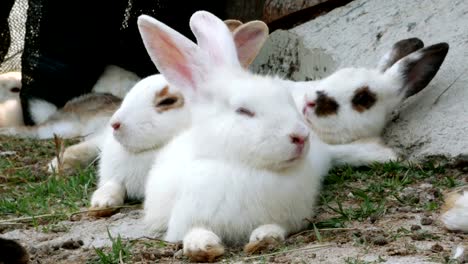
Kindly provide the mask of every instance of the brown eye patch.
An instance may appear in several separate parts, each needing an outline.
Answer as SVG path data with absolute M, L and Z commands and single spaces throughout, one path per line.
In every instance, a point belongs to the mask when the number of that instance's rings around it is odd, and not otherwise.
M 172 93 L 171 92 L 169 88 L 169 86 L 165 86 L 160 92 L 155 95 L 155 97 L 154 101 L 157 112 L 160 113 L 173 109 L 175 109 L 183 107 L 184 103 L 184 98 L 182 94 L 178 92 Z
M 317 98 L 315 102 L 315 114 L 319 117 L 323 117 L 336 114 L 339 108 L 339 105 L 334 98 L 329 96 L 323 91 L 317 91 Z
M 353 97 L 351 101 L 353 109 L 361 113 L 369 109 L 376 103 L 377 99 L 377 98 L 376 94 L 371 91 L 367 85 L 356 90 Z

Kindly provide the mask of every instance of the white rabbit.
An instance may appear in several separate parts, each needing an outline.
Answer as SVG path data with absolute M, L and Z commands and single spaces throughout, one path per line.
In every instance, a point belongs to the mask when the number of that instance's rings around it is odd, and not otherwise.
M 380 137 L 385 126 L 391 114 L 403 100 L 419 92 L 426 87 L 436 74 L 444 60 L 449 48 L 448 44 L 440 43 L 424 48 L 423 42 L 415 37 L 399 41 L 393 45 L 392 49 L 382 58 L 377 69 L 357 68 L 347 68 L 339 70 L 327 77 L 318 81 L 296 82 L 287 81 L 285 85 L 291 89 L 298 108 L 305 116 L 308 124 L 318 134 L 321 139 L 330 144 L 338 144 L 349 143 L 356 140 Z
M 248 67 L 260 50 L 268 36 L 268 28 L 262 21 L 252 21 L 244 24 L 240 22 L 231 28 L 238 53 L 238 59 L 244 67 Z M 106 142 L 106 137 L 112 137 L 112 133 L 105 131 L 98 130 L 94 135 L 90 136 L 84 141 L 66 148 L 62 158 L 61 168 L 67 171 L 88 165 L 95 160 L 99 153 L 99 150 L 104 148 L 103 142 Z M 146 136 L 158 138 L 159 132 L 155 130 L 152 131 L 147 130 L 143 131 L 136 131 L 135 134 L 150 133 Z M 59 165 L 56 157 L 49 164 L 49 172 L 54 172 Z M 151 97 L 147 98 L 141 98 L 141 102 L 144 103 L 151 99 Z M 127 146 L 128 149 L 135 148 L 141 148 L 141 146 Z M 142 193 L 135 196 L 142 197 Z M 139 105 L 137 100 L 135 107 Z M 101 130 L 107 130 L 107 126 Z M 107 168 L 114 165 L 106 165 Z M 159 80 L 155 85 L 159 85 Z M 152 77 L 156 79 L 161 77 Z M 150 115 L 151 111 L 146 114 Z M 224 22 L 227 24 L 229 20 Z M 135 119 L 135 122 L 140 120 Z M 114 163 L 119 165 L 119 162 Z M 143 179 L 145 177 L 139 177 Z
M 155 75 L 146 78 L 136 84 L 124 99 L 121 106 L 111 118 L 110 125 L 105 133 L 99 165 L 99 187 L 92 196 L 91 205 L 92 209 L 103 209 L 123 204 L 125 197 L 140 199 L 144 198 L 144 189 L 148 172 L 162 147 L 180 132 L 186 129 L 190 123 L 190 108 L 185 102 L 183 95 L 176 86 L 169 85 L 162 75 Z M 242 25 L 238 25 L 233 33 L 241 64 L 247 67 L 259 51 L 268 35 L 268 27 L 261 21 L 252 21 Z M 93 210 L 93 214 L 100 215 L 100 210 L 96 212 Z M 64 155 L 65 159 L 69 158 L 70 154 Z M 76 145 L 82 147 L 84 143 Z M 99 139 L 93 143 L 99 143 Z M 65 160 L 66 164 L 71 162 Z
M 0 108 L 0 116 L 4 116 L 10 120 L 16 120 L 7 124 L 0 120 L 0 135 L 6 135 L 27 138 L 35 138 L 42 139 L 53 138 L 54 134 L 61 137 L 68 138 L 83 136 L 87 136 L 96 132 L 105 126 L 106 122 L 120 104 L 121 100 L 130 89 L 140 78 L 135 74 L 114 65 L 108 65 L 94 86 L 91 93 L 72 99 L 59 109 L 54 105 L 43 100 L 35 99 L 31 99 L 30 103 L 32 118 L 37 125 L 33 126 L 24 126 L 19 95 L 19 91 L 21 88 L 21 72 L 14 72 L 15 87 L 20 88 L 14 90 L 14 94 L 10 95 L 12 97 L 8 102 L 8 109 L 5 107 Z M 2 88 L 2 94 L 0 98 L 3 98 L 3 93 L 8 91 Z M 0 84 L 5 82 L 0 77 Z
M 190 110 L 185 105 L 184 97 L 175 86 L 170 86 L 162 75 L 157 74 L 144 79 L 135 85 L 125 98 L 121 106 L 112 117 L 103 143 L 99 166 L 99 181 L 98 188 L 94 193 L 91 200 L 91 208 L 100 209 L 123 204 L 125 197 L 136 199 L 143 199 L 147 174 L 158 151 L 163 146 L 173 137 L 190 125 Z
M 441 216 L 440 218 L 445 227 L 449 230 L 457 231 L 468 232 L 468 186 L 463 186 L 447 193 L 445 196 L 445 201 L 441 209 Z
M 191 17 L 190 24 L 199 46 L 159 21 L 144 15 L 139 17 L 138 24 L 144 43 L 153 61 L 169 83 L 183 89 L 192 110 L 192 126 L 173 139 L 159 154 L 153 167 L 150 171 L 145 196 L 145 221 L 154 232 L 166 232 L 165 239 L 171 241 L 184 240 L 184 254 L 197 261 L 212 261 L 225 251 L 220 241 L 237 244 L 250 241 L 246 248 L 248 252 L 255 251 L 258 245 L 274 239 L 282 240 L 290 233 L 304 228 L 307 224 L 306 219 L 312 216 L 322 177 L 326 174 L 334 160 L 335 147 L 326 145 L 308 129 L 296 107 L 293 98 L 280 79 L 255 75 L 243 69 L 238 60 L 234 43 L 226 26 L 216 17 L 206 11 L 198 11 Z M 344 151 L 358 152 L 361 146 L 348 146 Z M 376 153 L 367 153 L 370 157 Z
M 93 87 L 90 93 L 106 94 L 110 94 L 118 98 L 123 99 L 125 95 L 141 78 L 134 73 L 124 69 L 115 65 L 107 65 L 99 78 Z M 40 99 L 30 98 L 29 103 L 30 111 L 32 119 L 36 124 L 42 124 L 55 114 L 61 111 L 55 105 L 44 100 Z M 76 98 L 69 101 L 79 100 L 82 96 L 86 98 L 87 94 Z
M 17 126 L 22 125 L 23 123 L 22 109 L 19 97 L 19 93 L 21 89 L 21 73 L 17 72 L 7 72 L 9 73 L 0 74 L 0 127 Z

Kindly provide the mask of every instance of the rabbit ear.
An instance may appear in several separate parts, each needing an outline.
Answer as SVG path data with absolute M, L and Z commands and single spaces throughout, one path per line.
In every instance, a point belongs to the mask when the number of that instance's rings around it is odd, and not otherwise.
M 215 66 L 231 65 L 238 66 L 239 62 L 232 35 L 225 23 L 211 13 L 204 11 L 196 11 L 190 19 L 190 26 L 197 40 L 197 44 L 201 49 L 209 54 L 210 60 Z
M 208 73 L 208 67 L 202 63 L 203 59 L 201 51 L 197 45 L 187 38 L 171 28 L 157 20 L 147 15 L 141 15 L 138 19 L 138 27 L 144 44 L 154 64 L 170 83 L 175 85 L 183 89 L 189 88 L 196 89 L 197 85 L 203 82 L 203 77 Z
M 393 45 L 391 50 L 386 53 L 379 62 L 378 67 L 379 71 L 384 72 L 400 59 L 410 54 L 411 53 L 424 47 L 424 43 L 420 39 L 416 38 L 410 38 L 408 39 L 404 39 L 397 42 Z
M 440 43 L 422 49 L 407 56 L 400 60 L 384 73 L 387 75 L 399 78 L 403 80 L 403 85 L 400 89 L 400 93 L 404 93 L 404 98 L 409 97 L 417 93 L 426 87 L 436 74 L 437 73 L 447 54 L 450 46 L 446 43 Z
M 224 20 L 224 22 L 228 28 L 231 32 L 234 32 L 234 30 L 243 24 L 241 21 L 233 19 L 227 19 L 229 20 Z
M 238 59 L 241 64 L 246 69 L 252 62 L 258 54 L 265 42 L 268 37 L 269 31 L 268 26 L 264 22 L 260 21 L 252 21 L 247 23 L 240 26 L 234 30 L 233 35 L 238 55 Z

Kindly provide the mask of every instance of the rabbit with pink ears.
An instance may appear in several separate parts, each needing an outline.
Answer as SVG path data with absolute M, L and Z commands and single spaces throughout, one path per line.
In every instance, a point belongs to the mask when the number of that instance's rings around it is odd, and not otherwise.
M 208 12 L 198 11 L 191 17 L 190 24 L 199 46 L 159 21 L 144 15 L 139 17 L 138 24 L 145 45 L 153 61 L 169 83 L 182 89 L 191 106 L 192 125 L 177 136 L 162 149 L 149 173 L 145 196 L 145 221 L 154 232 L 165 232 L 165 239 L 171 241 L 184 240 L 184 254 L 196 261 L 211 261 L 225 252 L 222 243 L 239 244 L 247 242 L 246 251 L 251 252 L 272 240 L 283 240 L 288 234 L 303 229 L 307 224 L 306 220 L 314 214 L 315 202 L 320 189 L 322 178 L 339 156 L 347 158 L 353 154 L 365 158 L 381 155 L 380 149 L 367 148 L 357 144 L 353 145 L 331 146 L 322 142 L 315 134 L 311 133 L 286 86 L 280 78 L 255 75 L 244 69 L 239 62 L 234 41 L 225 23 Z
M 158 74 L 146 78 L 136 84 L 127 95 L 118 109 L 112 116 L 102 138 L 95 142 L 86 141 L 68 148 L 65 157 L 65 162 L 70 162 L 71 154 L 77 148 L 84 150 L 94 145 L 100 145 L 101 153 L 99 163 L 99 181 L 98 188 L 93 194 L 91 201 L 92 215 L 103 216 L 113 212 L 107 208 L 124 204 L 124 198 L 143 199 L 148 172 L 161 149 L 174 137 L 189 127 L 191 123 L 190 104 L 183 92 L 178 86 L 168 83 L 162 75 Z M 268 29 L 264 23 L 259 21 L 252 21 L 245 24 L 231 25 L 232 33 L 236 46 L 239 61 L 244 67 L 248 66 L 259 51 L 268 35 Z

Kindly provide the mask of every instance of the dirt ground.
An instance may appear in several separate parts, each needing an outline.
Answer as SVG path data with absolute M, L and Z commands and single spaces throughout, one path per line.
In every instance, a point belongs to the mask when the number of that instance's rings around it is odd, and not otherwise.
M 258 255 L 248 256 L 243 253 L 241 248 L 229 248 L 220 262 L 287 263 L 461 263 L 468 260 L 452 260 L 453 252 L 457 246 L 468 247 L 468 234 L 445 231 L 438 219 L 443 198 L 443 192 L 459 185 L 466 184 L 468 177 L 467 166 L 450 167 L 429 165 L 409 168 L 399 164 L 391 164 L 362 168 L 342 168 L 332 171 L 325 181 L 322 198 L 315 218 L 306 220 L 310 222 L 309 229 L 291 236 L 284 242 Z M 83 195 L 75 198 L 77 207 L 69 210 L 60 207 L 66 198 L 55 198 L 35 213 L 22 213 L 22 201 L 29 196 L 23 187 L 30 186 L 37 188 L 52 181 L 43 169 L 46 163 L 55 154 L 55 146 L 52 142 L 14 141 L 0 138 L 1 165 L 0 170 L 0 236 L 17 240 L 27 248 L 32 263 L 176 263 L 188 261 L 181 253 L 181 245 L 164 242 L 151 236 L 140 222 L 142 214 L 141 204 L 131 204 L 107 218 L 93 218 L 86 214 L 90 195 L 95 187 L 95 169 L 91 168 L 90 185 Z M 65 197 L 70 192 L 51 188 L 43 198 L 25 201 L 38 203 L 49 196 L 56 197 L 59 193 Z M 23 171 L 24 167 L 34 168 L 33 177 Z M 75 177 L 82 176 L 69 175 L 68 183 Z M 48 217 L 56 213 L 62 217 Z M 22 182 L 17 179 L 28 178 Z

